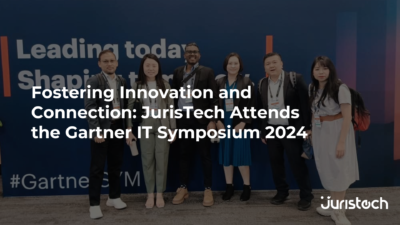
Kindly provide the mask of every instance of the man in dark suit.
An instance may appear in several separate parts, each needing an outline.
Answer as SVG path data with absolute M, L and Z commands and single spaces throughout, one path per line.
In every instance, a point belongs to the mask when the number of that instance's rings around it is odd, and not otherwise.
M 184 109 L 184 107 L 193 107 L 193 110 L 199 109 L 203 110 L 211 109 L 215 109 L 218 103 L 218 96 L 213 69 L 199 65 L 199 61 L 201 56 L 198 46 L 194 43 L 188 43 L 185 48 L 184 58 L 186 59 L 186 65 L 175 69 L 173 77 L 173 88 L 178 90 L 182 87 L 187 88 L 188 84 L 192 90 L 197 89 L 202 91 L 207 89 L 213 91 L 213 95 L 211 98 L 208 96 L 197 99 L 189 97 L 189 91 L 185 93 L 186 98 L 175 99 L 176 107 L 180 109 Z M 204 206 L 212 206 L 214 201 L 211 189 L 212 183 L 212 176 L 211 143 L 210 139 L 206 137 L 198 142 L 191 138 L 179 140 L 180 156 L 180 178 L 181 186 L 177 189 L 177 193 L 172 202 L 174 204 L 181 204 L 189 196 L 187 188 L 189 181 L 189 173 L 193 158 L 194 151 L 199 151 L 201 158 L 204 177 L 204 183 L 205 187 L 203 203 Z M 204 130 L 215 129 L 215 120 L 211 120 L 204 117 L 200 119 L 195 118 L 192 110 L 189 117 L 177 120 L 177 125 L 178 129 L 190 129 L 195 130 L 202 129 Z
M 296 129 L 295 136 L 301 128 L 304 127 L 304 132 L 311 129 L 311 111 L 309 106 L 307 86 L 300 74 L 289 74 L 283 70 L 283 63 L 281 57 L 278 53 L 270 53 L 264 56 L 264 65 L 265 71 L 270 77 L 264 78 L 259 82 L 258 101 L 258 105 L 259 109 L 276 109 L 279 111 L 289 106 L 290 110 L 297 109 L 299 114 L 299 118 L 293 118 L 285 119 L 281 117 L 275 118 L 275 116 L 262 119 L 260 129 L 262 142 L 268 146 L 268 147 L 274 182 L 276 186 L 277 193 L 270 202 L 277 205 L 283 204 L 289 194 L 289 186 L 286 181 L 284 161 L 284 153 L 285 151 L 292 171 L 300 190 L 300 200 L 298 203 L 298 210 L 306 210 L 310 208 L 313 197 L 311 184 L 305 159 L 301 157 L 303 139 L 302 135 L 292 139 L 285 137 L 281 139 L 276 137 L 276 128 L 292 126 Z M 266 139 L 267 130 L 264 128 L 268 126 L 273 127 L 275 131 L 273 134 L 276 138 Z M 290 134 L 290 130 L 286 130 L 286 134 Z
M 91 140 L 91 160 L 89 182 L 90 218 L 95 219 L 103 217 L 100 207 L 100 196 L 102 187 L 105 164 L 107 160 L 108 167 L 109 195 L 106 205 L 118 209 L 123 209 L 128 206 L 120 199 L 121 190 L 120 189 L 120 174 L 123 161 L 123 156 L 125 139 L 124 138 L 97 136 Z M 105 89 L 111 89 L 114 93 L 114 99 L 111 101 L 105 101 L 105 99 L 98 96 L 90 98 L 85 94 L 85 108 L 89 113 L 89 110 L 109 107 L 109 109 L 120 110 L 126 108 L 127 100 L 120 98 L 121 87 L 126 85 L 125 79 L 115 74 L 116 69 L 118 66 L 118 62 L 114 53 L 109 50 L 105 50 L 99 53 L 98 64 L 102 71 L 101 73 L 91 77 L 88 79 L 86 85 L 90 85 L 90 89 L 100 89 L 102 92 Z M 100 118 L 98 114 L 96 118 L 87 117 L 89 128 L 92 129 L 100 128 L 101 130 L 106 129 L 111 129 L 115 132 L 116 129 L 125 129 L 125 119 L 121 118 Z

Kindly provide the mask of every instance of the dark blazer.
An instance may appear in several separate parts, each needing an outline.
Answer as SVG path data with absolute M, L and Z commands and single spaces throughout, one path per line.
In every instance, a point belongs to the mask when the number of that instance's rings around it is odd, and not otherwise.
M 284 73 L 285 76 L 284 81 L 283 91 L 284 95 L 284 103 L 285 107 L 290 106 L 290 110 L 297 109 L 299 110 L 299 118 L 295 119 L 289 118 L 289 126 L 294 126 L 296 130 L 296 134 L 299 129 L 304 125 L 304 130 L 311 130 L 311 109 L 309 105 L 309 98 L 307 85 L 305 83 L 301 74 L 296 74 L 296 83 L 295 87 L 291 84 L 290 77 L 289 73 L 285 72 Z M 261 85 L 262 92 L 260 95 L 260 91 L 257 91 L 258 95 L 257 100 L 257 105 L 258 109 L 264 109 L 268 111 L 268 79 L 264 79 Z M 268 122 L 269 118 L 268 117 L 265 119 L 261 119 L 259 128 L 261 132 L 262 137 L 265 137 L 266 131 L 265 127 L 268 126 Z M 297 136 L 298 138 L 302 138 L 301 136 Z
M 203 110 L 210 109 L 214 110 L 214 109 L 218 104 L 218 94 L 216 86 L 215 78 L 214 73 L 212 69 L 207 67 L 203 67 L 196 72 L 193 89 L 198 89 L 202 90 L 211 89 L 213 93 L 212 99 L 208 95 L 206 99 L 204 97 L 197 99 L 193 98 L 193 104 L 194 110 L 199 109 Z M 182 82 L 184 74 L 184 66 L 176 68 L 173 75 L 172 88 L 178 90 L 182 87 Z M 209 124 L 210 120 L 204 117 L 197 120 L 202 124 Z M 177 110 L 178 108 L 178 99 L 175 99 L 175 104 Z M 216 121 L 212 118 L 211 121 Z
M 243 89 L 247 89 L 250 85 L 250 92 L 251 98 L 249 99 L 243 99 L 239 97 L 234 99 L 234 107 L 238 107 L 242 113 L 245 106 L 248 110 L 249 109 L 256 106 L 255 105 L 254 86 L 251 80 L 247 77 L 243 77 L 241 74 L 237 75 L 237 88 L 240 93 Z M 238 123 L 242 122 L 246 123 L 245 129 L 251 127 L 252 119 L 253 118 L 247 118 L 249 119 L 244 118 L 242 119 L 236 116 L 234 118 L 233 116 L 232 126 L 232 130 Z M 228 77 L 224 76 L 225 77 L 220 78 L 216 81 L 217 83 L 218 92 L 219 94 L 221 89 L 226 89 L 225 85 Z M 224 109 L 224 99 L 220 98 L 219 99 L 219 109 Z M 220 118 L 217 118 L 223 123 L 224 123 L 224 119 Z
M 97 95 L 96 98 L 88 98 L 87 93 L 88 89 L 86 88 L 85 96 L 84 100 L 85 108 L 88 113 L 92 109 L 99 109 L 99 106 L 106 110 L 106 105 L 109 105 L 109 110 L 113 109 L 112 101 L 108 102 L 103 99 L 105 98 L 99 98 Z M 96 129 L 98 126 L 101 129 L 109 129 L 110 127 L 112 118 L 105 119 L 107 118 L 100 118 L 97 112 L 97 118 L 93 119 L 87 116 L 87 120 L 89 125 L 89 129 Z M 92 89 L 100 89 L 99 81 L 96 75 L 91 77 L 86 81 L 86 86 L 90 85 Z M 127 98 L 123 99 L 120 98 L 120 109 L 127 109 Z M 122 82 L 121 84 L 120 79 L 116 79 L 117 83 L 117 87 L 121 89 L 122 83 L 126 83 L 123 77 L 120 77 Z M 104 81 L 105 88 L 110 89 L 108 82 Z M 125 130 L 125 119 L 123 119 L 123 126 Z M 124 86 L 125 90 L 128 88 Z

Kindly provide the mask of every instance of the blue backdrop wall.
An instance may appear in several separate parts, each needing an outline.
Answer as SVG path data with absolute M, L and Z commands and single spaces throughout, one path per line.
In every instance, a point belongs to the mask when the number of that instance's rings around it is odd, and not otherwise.
M 119 65 L 117 72 L 131 83 L 135 80 L 142 56 L 149 52 L 157 53 L 161 59 L 162 69 L 166 79 L 172 78 L 173 69 L 184 64 L 183 48 L 186 43 L 195 42 L 199 45 L 202 55 L 200 63 L 214 69 L 216 75 L 223 74 L 222 62 L 229 52 L 239 52 L 244 62 L 244 74 L 257 83 L 265 74 L 262 62 L 263 55 L 269 51 L 279 52 L 283 58 L 285 70 L 301 73 L 309 84 L 311 63 L 317 55 L 326 55 L 335 61 L 341 79 L 361 92 L 372 115 L 372 123 L 369 130 L 361 134 L 362 146 L 358 151 L 360 178 L 352 187 L 400 186 L 400 147 L 395 140 L 395 134 L 399 134 L 400 110 L 399 104 L 400 94 L 395 92 L 396 84 L 400 85 L 400 68 L 396 64 L 400 58 L 400 0 L 376 1 L 352 0 L 308 1 L 288 0 L 284 1 L 268 0 L 259 1 L 211 0 L 191 1 L 176 0 L 170 1 L 107 1 L 103 0 L 71 1 L 2 1 L 0 3 L 1 68 L 0 91 L 0 119 L 3 123 L 0 133 L 4 196 L 51 195 L 87 194 L 90 157 L 89 140 L 67 138 L 64 132 L 67 127 L 89 128 L 85 119 L 34 119 L 31 114 L 32 107 L 39 106 L 48 109 L 83 109 L 83 99 L 32 99 L 32 85 L 53 89 L 63 87 L 81 89 L 89 75 L 100 72 L 97 63 L 98 49 L 112 48 L 118 55 Z M 274 189 L 267 148 L 258 140 L 252 140 L 252 153 L 251 180 L 253 189 Z M 124 193 L 145 192 L 140 157 L 132 157 L 126 145 L 121 181 Z M 169 158 L 167 191 L 175 191 L 179 183 L 178 170 L 179 153 L 173 143 Z M 218 163 L 217 147 L 213 145 L 213 190 L 222 190 L 225 186 L 223 168 Z M 32 127 L 50 129 L 60 129 L 60 139 L 33 139 L 31 131 Z M 193 165 L 192 179 L 189 190 L 203 190 L 200 161 L 198 157 Z M 314 161 L 308 161 L 313 187 L 322 189 Z M 242 183 L 239 172 L 236 171 L 234 181 L 240 189 Z M 288 172 L 288 179 L 292 188 L 297 188 L 292 175 Z M 108 192 L 106 175 L 103 192 Z

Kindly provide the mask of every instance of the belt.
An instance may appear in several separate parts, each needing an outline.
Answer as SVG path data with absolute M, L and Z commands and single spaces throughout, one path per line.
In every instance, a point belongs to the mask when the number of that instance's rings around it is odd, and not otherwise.
M 338 119 L 343 118 L 342 114 L 340 113 L 335 115 L 321 116 L 320 119 L 321 122 L 326 121 L 333 121 Z

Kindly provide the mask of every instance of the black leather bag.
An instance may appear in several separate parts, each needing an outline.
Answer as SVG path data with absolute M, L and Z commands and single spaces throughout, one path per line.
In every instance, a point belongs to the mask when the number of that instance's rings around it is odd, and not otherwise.
M 303 144 L 302 148 L 303 146 L 303 152 L 302 157 L 308 159 L 313 159 L 314 157 L 314 152 L 312 144 L 311 137 L 307 138 L 309 139 L 304 140 Z

